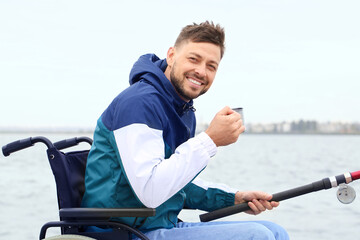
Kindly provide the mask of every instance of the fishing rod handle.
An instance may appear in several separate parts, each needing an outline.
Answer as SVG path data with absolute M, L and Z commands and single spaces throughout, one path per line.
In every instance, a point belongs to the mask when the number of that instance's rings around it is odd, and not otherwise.
M 291 189 L 280 192 L 273 194 L 273 199 L 272 197 L 271 201 L 277 201 L 277 202 L 285 200 L 299 196 L 313 192 L 317 191 L 331 188 L 332 186 L 330 181 L 329 178 L 324 178 L 324 179 L 305 185 Z
M 280 192 L 273 194 L 271 201 L 275 201 L 277 202 L 291 198 L 306 194 L 312 192 L 330 188 L 332 187 L 329 178 L 324 178 L 324 179 L 305 185 L 295 188 Z M 206 213 L 199 215 L 201 222 L 206 222 L 238 213 L 252 209 L 248 206 L 248 202 L 238 204 Z
M 237 213 L 249 210 L 251 209 L 248 204 L 248 202 L 243 202 L 245 203 L 238 204 L 224 208 L 220 209 L 200 215 L 200 221 L 202 222 L 206 222 L 210 221 L 224 217 Z
M 245 203 L 238 204 L 220 209 L 200 215 L 200 221 L 202 222 L 206 222 L 210 221 L 238 213 L 252 209 L 248 206 L 248 202 L 243 202 Z M 285 191 L 273 194 L 271 201 L 279 201 L 287 199 L 307 193 L 312 190 L 312 184 L 307 185 Z

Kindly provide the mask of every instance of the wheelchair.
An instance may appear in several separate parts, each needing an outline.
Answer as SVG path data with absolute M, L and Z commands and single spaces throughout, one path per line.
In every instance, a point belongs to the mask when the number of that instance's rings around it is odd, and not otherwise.
M 39 239 L 42 240 L 46 238 L 46 233 L 49 228 L 61 228 L 61 236 L 54 236 L 46 239 L 74 239 L 121 240 L 125 240 L 132 239 L 132 235 L 144 240 L 149 240 L 142 232 L 135 228 L 119 222 L 112 221 L 112 218 L 119 217 L 147 217 L 154 216 L 156 212 L 154 208 L 81 208 L 81 202 L 85 189 L 84 181 L 87 158 L 89 150 L 64 152 L 61 150 L 77 145 L 81 142 L 92 144 L 92 139 L 85 137 L 77 137 L 53 143 L 47 138 L 42 136 L 37 136 L 15 141 L 4 146 L 2 149 L 4 156 L 8 156 L 12 153 L 32 146 L 36 143 L 44 143 L 47 147 L 47 155 L 55 180 L 57 191 L 57 195 L 60 220 L 45 223 L 40 230 Z M 106 231 L 89 231 L 89 227 L 96 227 L 100 229 L 106 229 Z

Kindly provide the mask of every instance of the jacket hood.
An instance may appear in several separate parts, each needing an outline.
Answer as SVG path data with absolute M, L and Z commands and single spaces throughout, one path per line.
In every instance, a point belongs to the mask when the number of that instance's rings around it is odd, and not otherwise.
M 167 67 L 166 59 L 160 59 L 154 54 L 147 54 L 140 57 L 133 67 L 130 73 L 129 81 L 130 85 L 134 84 L 140 80 L 144 80 L 148 82 L 156 88 L 159 92 L 165 96 L 167 100 L 173 104 L 180 115 L 186 111 L 190 110 L 195 111 L 193 107 L 193 100 L 186 102 L 180 98 L 173 86 L 169 80 L 164 73 Z

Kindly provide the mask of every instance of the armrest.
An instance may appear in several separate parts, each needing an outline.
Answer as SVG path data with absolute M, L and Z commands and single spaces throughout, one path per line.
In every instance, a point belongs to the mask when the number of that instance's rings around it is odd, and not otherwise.
M 156 215 L 156 209 L 152 208 L 63 208 L 59 210 L 59 214 L 61 218 L 85 218 L 89 219 L 100 218 L 127 217 L 148 217 Z

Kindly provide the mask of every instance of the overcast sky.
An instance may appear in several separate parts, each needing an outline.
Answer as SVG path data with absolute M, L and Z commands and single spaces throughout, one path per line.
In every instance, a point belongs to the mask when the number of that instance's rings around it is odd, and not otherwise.
M 65 0 L 61 1 L 45 0 L 1 0 L 0 5 L 0 126 L 95 126 L 96 120 L 116 95 L 128 86 L 128 77 L 130 69 L 139 56 L 146 53 L 154 53 L 163 59 L 168 49 L 174 42 L 182 27 L 193 22 L 211 20 L 222 25 L 226 31 L 226 51 L 213 85 L 209 92 L 195 101 L 196 113 L 199 121 L 210 121 L 215 113 L 226 105 L 244 108 L 245 121 L 254 123 L 301 119 L 324 121 L 360 121 L 360 97 L 358 93 L 360 88 L 360 0 L 296 0 L 251 0 L 184 0 L 180 1 L 152 0 L 111 1 Z

